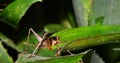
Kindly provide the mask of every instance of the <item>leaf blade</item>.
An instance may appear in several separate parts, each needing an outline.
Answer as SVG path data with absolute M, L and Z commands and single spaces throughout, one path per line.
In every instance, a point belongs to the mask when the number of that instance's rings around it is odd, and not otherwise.
M 43 0 L 15 0 L 15 1 L 8 5 L 3 11 L 0 16 L 1 16 L 1 20 L 0 21 L 1 21 L 10 25 L 14 27 L 18 27 L 19 23 L 19 22 L 24 15 L 25 13 L 28 9 L 33 3 L 41 1 L 40 2 Z
M 7 52 L 2 45 L 2 42 L 0 40 L 0 61 L 3 63 L 13 63 L 13 61 L 11 57 L 7 54 Z
M 34 63 L 32 62 L 36 63 L 40 63 L 38 62 L 45 63 L 62 63 L 62 62 L 66 63 L 67 62 L 72 63 L 79 62 L 79 59 L 80 61 L 83 56 L 83 54 L 71 55 L 67 56 L 55 57 L 51 57 L 53 58 L 49 57 L 36 56 L 34 57 L 28 58 L 28 56 L 30 55 L 26 54 L 18 57 L 20 58 L 17 60 L 17 63 L 22 63 L 20 62 L 27 63 Z M 37 59 L 36 60 L 36 58 L 37 58 Z

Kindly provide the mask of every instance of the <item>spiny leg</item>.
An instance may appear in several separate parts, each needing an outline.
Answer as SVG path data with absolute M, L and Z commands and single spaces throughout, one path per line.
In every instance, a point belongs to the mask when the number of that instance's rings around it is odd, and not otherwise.
M 30 34 L 31 31 L 35 36 L 40 44 L 42 40 L 42 38 L 31 28 L 30 28 L 28 33 L 27 42 L 25 49 L 25 51 L 27 51 L 28 45 Z
M 41 43 L 42 42 L 43 42 L 44 39 L 47 34 L 46 32 L 43 36 L 41 42 L 38 43 L 38 44 L 33 52 L 30 56 L 30 57 L 34 55 L 35 55 L 36 52 L 41 46 L 42 48 Z
M 45 32 L 42 37 L 43 38 L 42 42 L 43 41 L 48 33 Z M 41 44 L 39 46 L 38 51 L 36 50 L 37 51 L 36 54 L 38 54 L 40 49 L 42 46 L 41 47 L 42 41 Z M 35 53 L 34 52 L 34 54 L 35 54 Z
M 27 41 L 26 46 L 24 51 L 27 51 L 28 49 L 28 45 L 30 33 L 30 28 L 28 32 Z
M 30 31 L 34 34 L 38 41 L 39 42 L 40 42 L 44 39 L 38 35 L 31 27 L 29 30 L 29 34 L 30 36 Z M 28 37 L 29 37 L 29 36 L 28 35 Z

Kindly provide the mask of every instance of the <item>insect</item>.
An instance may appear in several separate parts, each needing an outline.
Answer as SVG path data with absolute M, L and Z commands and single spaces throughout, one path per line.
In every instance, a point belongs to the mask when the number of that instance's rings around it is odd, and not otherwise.
M 39 36 L 32 28 L 30 28 L 28 34 L 27 43 L 29 42 L 30 31 L 31 32 L 34 34 L 38 41 L 39 42 L 33 52 L 30 57 L 35 55 L 36 51 L 40 48 L 44 48 L 45 47 L 49 49 L 50 50 L 52 50 L 52 46 L 56 45 L 57 47 L 57 51 L 55 55 L 59 55 L 60 53 L 60 47 L 59 49 L 58 44 L 60 44 L 60 38 L 58 36 L 54 37 L 49 37 L 46 32 L 43 36 L 44 37 Z M 26 46 L 25 51 L 27 49 L 27 45 Z

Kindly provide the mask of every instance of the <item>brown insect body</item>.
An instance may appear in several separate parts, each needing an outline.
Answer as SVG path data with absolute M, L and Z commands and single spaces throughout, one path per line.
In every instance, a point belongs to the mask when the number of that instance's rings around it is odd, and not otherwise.
M 45 47 L 46 47 L 50 50 L 52 50 L 52 46 L 60 44 L 60 39 L 57 35 L 56 37 L 49 37 L 43 40 L 40 46 Z

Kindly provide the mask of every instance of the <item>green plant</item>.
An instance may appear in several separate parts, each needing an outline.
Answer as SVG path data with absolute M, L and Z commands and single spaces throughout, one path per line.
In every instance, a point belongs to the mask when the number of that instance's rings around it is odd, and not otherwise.
M 15 62 L 20 63 L 40 63 L 38 62 L 47 63 L 79 63 L 81 60 L 85 63 L 119 63 L 120 61 L 120 24 L 118 16 L 119 17 L 120 16 L 119 11 L 119 6 L 118 6 L 120 1 L 106 0 L 64 0 L 56 0 L 58 1 L 50 0 L 52 1 L 47 0 L 43 1 L 39 0 L 15 0 L 12 2 L 3 9 L 4 10 L 0 12 L 0 46 L 1 44 L 0 51 L 0 60 L 4 63 L 11 63 Z M 23 44 L 26 42 L 27 38 L 28 30 L 29 28 L 33 28 L 41 37 L 43 33 L 43 30 L 49 33 L 54 33 L 49 37 L 52 37 L 59 36 L 60 38 L 61 43 L 59 45 L 62 51 L 60 56 L 54 56 L 56 52 L 57 48 L 57 47 L 53 46 L 52 48 L 54 49 L 50 50 L 49 50 L 45 48 L 41 48 L 37 55 L 33 56 L 35 57 L 28 58 L 35 48 L 35 46 L 33 46 L 38 44 L 35 36 L 31 33 L 29 43 L 30 44 L 34 45 L 27 48 L 27 53 L 24 53 L 24 51 L 26 44 Z M 13 51 L 14 53 L 19 54 L 17 59 L 17 54 L 14 58 Z M 72 5 L 73 3 L 73 7 L 72 9 Z

